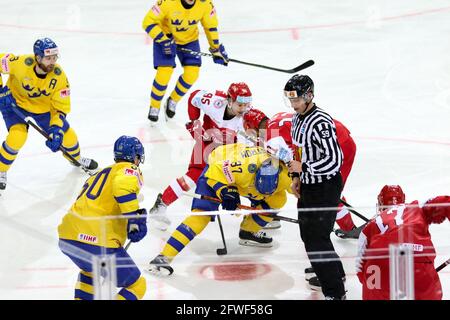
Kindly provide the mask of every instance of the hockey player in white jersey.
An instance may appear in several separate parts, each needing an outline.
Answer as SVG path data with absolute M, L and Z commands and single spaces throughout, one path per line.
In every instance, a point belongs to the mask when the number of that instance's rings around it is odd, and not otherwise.
M 218 90 L 215 92 L 210 92 L 203 90 L 197 90 L 191 93 L 188 102 L 188 113 L 190 121 L 186 124 L 186 128 L 195 140 L 195 144 L 193 150 L 187 172 L 182 176 L 175 179 L 170 184 L 163 192 L 158 194 L 157 198 L 154 205 L 150 211 L 149 218 L 155 222 L 155 226 L 159 229 L 165 231 L 170 224 L 170 221 L 165 213 L 167 207 L 175 201 L 185 192 L 195 187 L 197 181 L 206 165 L 206 161 L 210 152 L 218 146 L 237 142 L 237 132 L 243 130 L 243 115 L 251 105 L 252 97 L 251 91 L 246 83 L 231 83 L 226 93 Z M 203 122 L 199 120 L 203 111 Z

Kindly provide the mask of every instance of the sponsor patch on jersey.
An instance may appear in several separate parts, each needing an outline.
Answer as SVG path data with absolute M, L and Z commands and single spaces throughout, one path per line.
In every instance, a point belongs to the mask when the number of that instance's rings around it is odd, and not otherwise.
M 231 184 L 235 182 L 234 176 L 233 175 L 231 171 L 230 161 L 229 160 L 225 160 L 222 167 L 222 170 L 228 183 Z
M 60 68 L 56 67 L 55 66 L 54 73 L 57 75 L 61 75 L 62 72 Z
M 303 134 L 304 134 L 306 128 L 306 124 L 303 124 L 300 129 L 300 133 Z
M 154 5 L 151 9 L 152 12 L 157 16 L 161 13 L 160 9 L 158 5 Z
M 9 67 L 8 58 L 10 55 L 11 54 L 7 54 L 1 59 L 1 63 L 2 69 L 5 73 L 9 73 L 10 71 Z
M 143 180 L 142 182 L 141 177 L 138 171 L 128 168 L 126 168 L 124 173 L 126 174 L 124 175 L 136 176 L 138 180 L 139 186 L 142 187 L 143 185 Z
M 412 243 L 403 243 L 402 245 L 406 247 L 411 248 L 413 251 L 418 252 L 423 252 L 424 247 L 422 246 L 424 245 Z
M 256 164 L 252 163 L 248 165 L 248 172 L 253 174 L 254 173 L 257 171 L 257 167 Z
M 30 66 L 34 63 L 34 59 L 30 57 L 26 58 L 24 63 L 28 66 Z
M 78 233 L 78 240 L 91 243 L 98 243 L 98 239 L 97 236 L 96 236 L 85 234 L 80 233 L 79 235 Z
M 60 91 L 60 96 L 61 98 L 65 98 L 70 96 L 70 89 L 64 89 Z

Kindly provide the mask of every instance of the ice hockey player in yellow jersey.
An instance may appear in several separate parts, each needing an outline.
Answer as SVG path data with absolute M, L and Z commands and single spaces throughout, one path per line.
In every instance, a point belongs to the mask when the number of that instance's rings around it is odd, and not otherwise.
M 177 55 L 184 69 L 183 74 L 179 77 L 174 89 L 164 105 L 165 109 L 166 120 L 174 117 L 176 110 L 176 105 L 188 91 L 198 78 L 201 62 L 201 56 L 183 52 L 183 48 L 198 52 L 200 51 L 198 23 L 202 24 L 215 63 L 228 65 L 228 57 L 224 47 L 219 41 L 218 30 L 218 21 L 215 8 L 211 0 L 158 0 L 148 12 L 144 18 L 142 26 L 145 31 L 153 40 L 153 61 L 154 67 L 157 71 L 152 85 L 150 107 L 148 118 L 151 122 L 157 122 L 161 103 L 164 96 L 173 71 L 176 66 L 175 59 Z
M 34 45 L 34 55 L 15 55 L 8 53 L 0 53 L 0 74 L 9 74 L 7 84 L 0 88 L 0 109 L 8 131 L 6 139 L 0 147 L 0 190 L 4 190 L 6 186 L 6 173 L 16 158 L 19 151 L 25 143 L 28 135 L 28 125 L 22 117 L 30 117 L 49 135 L 50 139 L 46 141 L 46 145 L 54 152 L 58 151 L 61 146 L 86 169 L 92 170 L 97 168 L 98 164 L 92 159 L 80 157 L 80 149 L 75 131 L 69 126 L 66 117 L 70 110 L 70 92 L 69 83 L 63 70 L 56 62 L 58 58 L 58 46 L 49 38 L 37 39 Z
M 262 147 L 250 147 L 240 143 L 221 146 L 212 151 L 208 159 L 209 164 L 204 170 L 197 183 L 196 194 L 222 199 L 222 208 L 226 210 L 236 210 L 240 204 L 240 196 L 248 198 L 255 209 L 281 209 L 285 204 L 287 200 L 286 192 L 290 192 L 291 181 L 286 166 L 281 162 L 267 154 Z M 201 233 L 209 222 L 214 221 L 215 215 L 191 215 L 184 220 L 172 234 L 160 254 L 150 262 L 149 271 L 154 274 L 161 275 L 171 274 L 173 270 L 169 264 L 194 237 Z M 260 214 L 245 215 L 240 227 L 239 237 L 241 245 L 268 247 L 272 247 L 272 238 L 268 237 L 262 230 L 265 225 L 272 221 L 272 217 Z M 193 212 L 218 211 L 219 203 L 200 199 L 194 199 L 191 208 Z
M 117 299 L 124 300 L 135 300 L 142 299 L 146 291 L 146 282 L 134 262 L 123 247 L 127 237 L 133 242 L 137 242 L 144 238 L 147 232 L 146 221 L 146 209 L 140 209 L 137 197 L 143 184 L 143 178 L 138 165 L 144 161 L 144 149 L 140 141 L 136 137 L 120 136 L 114 144 L 114 164 L 104 169 L 88 179 L 70 210 L 64 217 L 58 228 L 60 249 L 81 269 L 79 275 L 75 291 L 75 299 L 92 300 L 94 294 L 91 259 L 93 255 L 112 254 L 116 255 L 117 277 L 117 286 L 122 288 L 117 295 Z M 129 218 L 123 217 L 129 215 Z

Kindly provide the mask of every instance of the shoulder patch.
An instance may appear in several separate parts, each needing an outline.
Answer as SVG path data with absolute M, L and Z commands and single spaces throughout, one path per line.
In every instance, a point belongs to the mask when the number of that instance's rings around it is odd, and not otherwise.
M 55 67 L 54 72 L 56 75 L 61 75 L 62 71 L 59 67 Z
M 27 66 L 31 66 L 34 62 L 34 59 L 30 57 L 26 58 L 24 62 Z
M 253 174 L 254 173 L 257 171 L 257 165 L 253 163 L 252 163 L 248 165 L 248 172 Z

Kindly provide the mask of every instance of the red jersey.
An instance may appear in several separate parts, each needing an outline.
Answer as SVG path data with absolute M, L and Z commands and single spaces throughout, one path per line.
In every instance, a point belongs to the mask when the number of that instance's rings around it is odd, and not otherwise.
M 383 211 L 368 223 L 361 233 L 359 239 L 358 257 L 356 263 L 358 277 L 363 286 L 363 299 L 389 299 L 389 244 L 403 243 L 412 248 L 414 255 L 414 263 L 422 265 L 415 268 L 415 294 L 417 299 L 426 298 L 430 299 L 439 298 L 433 294 L 434 290 L 429 286 L 440 287 L 438 276 L 429 274 L 434 272 L 434 261 L 436 254 L 429 230 L 429 225 L 426 214 L 423 209 L 424 204 L 448 203 L 448 199 L 444 197 L 436 197 L 421 205 L 416 201 L 406 204 L 396 206 Z M 374 286 L 375 272 L 379 272 L 378 288 Z M 422 279 L 423 275 L 420 271 L 427 268 L 428 279 Z

